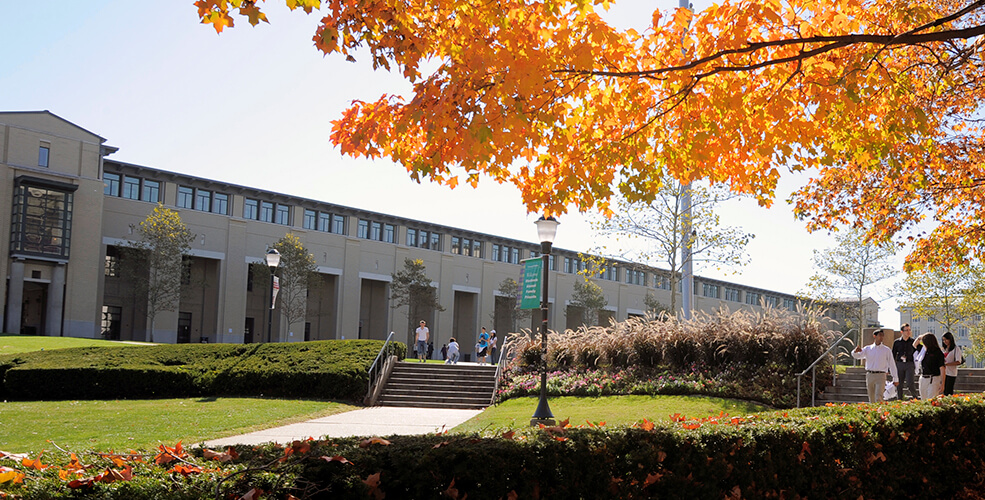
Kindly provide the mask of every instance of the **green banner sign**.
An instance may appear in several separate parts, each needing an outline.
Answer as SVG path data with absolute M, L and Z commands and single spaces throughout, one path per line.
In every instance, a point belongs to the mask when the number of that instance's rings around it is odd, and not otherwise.
M 523 269 L 520 285 L 520 309 L 538 309 L 541 307 L 542 291 L 541 285 L 543 274 L 543 262 L 541 258 L 526 259 L 522 261 Z

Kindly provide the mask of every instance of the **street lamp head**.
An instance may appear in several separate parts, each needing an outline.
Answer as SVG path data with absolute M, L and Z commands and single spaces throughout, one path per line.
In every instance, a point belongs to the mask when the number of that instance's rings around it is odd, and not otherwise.
M 554 217 L 547 217 L 541 216 L 535 223 L 537 227 L 539 239 L 541 243 L 553 243 L 559 223 Z
M 268 266 L 272 269 L 276 269 L 279 264 L 281 256 L 278 250 L 274 248 L 272 248 L 267 251 L 266 256 L 266 261 Z

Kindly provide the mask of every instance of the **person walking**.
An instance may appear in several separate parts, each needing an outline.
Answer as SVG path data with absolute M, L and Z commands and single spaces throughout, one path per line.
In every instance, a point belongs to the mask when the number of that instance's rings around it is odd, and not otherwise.
M 921 363 L 921 372 L 919 386 L 921 399 L 928 400 L 933 398 L 941 394 L 943 390 L 943 382 L 945 375 L 945 357 L 939 346 L 936 336 L 931 333 L 926 333 L 915 339 L 914 346 L 922 345 L 924 353 Z
M 942 336 L 945 356 L 945 373 L 943 395 L 954 395 L 954 388 L 958 372 L 958 366 L 964 362 L 962 350 L 956 344 L 952 332 L 947 332 Z
M 919 399 L 919 394 L 915 380 L 915 363 L 914 358 L 915 350 L 913 345 L 912 332 L 911 328 L 909 324 L 903 324 L 901 327 L 901 337 L 895 340 L 892 347 L 892 351 L 901 385 L 897 395 L 897 400 L 904 400 L 903 391 L 904 386 L 908 387 L 910 394 L 913 399 Z
M 490 335 L 489 343 L 490 355 L 490 362 L 495 365 L 498 361 L 497 356 L 497 346 L 498 340 L 496 330 L 491 330 Z
M 447 346 L 447 358 L 445 362 L 447 364 L 457 364 L 460 354 L 460 348 L 455 338 L 450 338 L 449 342 Z
M 416 343 L 417 355 L 420 362 L 426 362 L 426 360 L 428 349 L 428 343 L 430 339 L 430 333 L 425 320 L 421 320 L 418 327 L 415 332 L 416 334 Z
M 891 349 L 883 343 L 885 332 L 882 330 L 873 331 L 873 343 L 864 347 L 858 345 L 851 355 L 856 359 L 865 359 L 866 384 L 869 402 L 873 403 L 882 402 L 886 383 L 886 375 L 887 371 L 892 374 L 893 384 L 898 386 L 899 380 L 896 366 Z
M 490 337 L 485 327 L 481 327 L 481 330 L 478 336 L 478 341 L 476 345 L 477 359 L 480 365 L 485 363 L 489 348 L 489 341 Z

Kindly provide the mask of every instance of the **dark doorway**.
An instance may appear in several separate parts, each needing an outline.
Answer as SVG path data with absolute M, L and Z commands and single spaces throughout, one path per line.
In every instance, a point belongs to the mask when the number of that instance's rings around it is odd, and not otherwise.
M 192 314 L 187 312 L 179 312 L 177 335 L 177 343 L 181 344 L 184 343 L 190 343 L 191 337 Z
M 40 335 L 44 334 L 45 320 L 47 308 L 47 283 L 25 281 L 23 289 L 23 304 L 21 314 L 21 333 L 29 335 Z
M 247 317 L 245 321 L 244 334 L 244 344 L 249 344 L 254 342 L 254 317 Z

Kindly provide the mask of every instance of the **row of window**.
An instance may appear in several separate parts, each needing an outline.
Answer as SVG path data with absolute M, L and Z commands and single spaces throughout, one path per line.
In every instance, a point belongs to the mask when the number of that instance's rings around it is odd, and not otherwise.
M 228 194 L 202 189 L 194 188 L 187 186 L 179 186 L 177 192 L 176 207 L 183 208 L 226 215 L 230 215 L 229 208 L 229 196 Z
M 417 229 L 409 228 L 407 230 L 407 246 L 427 249 L 441 251 L 441 233 Z
M 290 215 L 291 211 L 291 207 L 287 205 L 260 200 L 247 198 L 244 202 L 244 218 L 264 222 L 275 223 L 283 225 L 291 225 Z
M 122 175 L 108 172 L 104 174 L 104 194 L 110 196 L 121 197 L 129 199 L 152 202 L 156 203 L 160 201 L 160 193 L 161 187 L 160 182 L 129 175 Z
M 521 248 L 497 244 L 492 244 L 491 260 L 495 261 L 515 264 L 519 264 L 521 260 Z
M 369 239 L 389 243 L 396 243 L 396 229 L 394 225 L 377 221 L 373 221 L 365 219 L 360 219 L 358 223 L 357 233 L 357 237 L 365 239 Z
M 468 238 L 452 236 L 451 241 L 451 252 L 454 254 L 482 258 L 483 241 Z
M 328 212 L 305 209 L 304 212 L 302 225 L 304 229 L 313 230 L 338 234 L 346 234 L 346 218 L 344 215 L 334 214 Z

